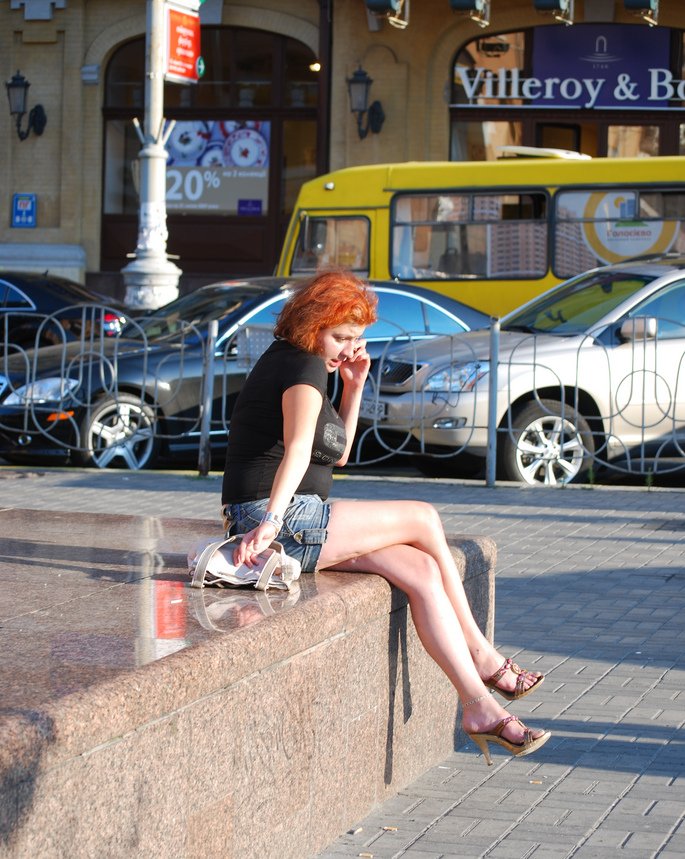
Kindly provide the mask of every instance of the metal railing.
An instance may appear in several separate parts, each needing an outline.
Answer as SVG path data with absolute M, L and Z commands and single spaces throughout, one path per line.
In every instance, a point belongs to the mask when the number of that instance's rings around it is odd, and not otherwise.
M 377 450 L 376 463 L 394 456 L 421 455 L 454 466 L 465 453 L 485 458 L 486 483 L 493 486 L 496 474 L 530 483 L 561 484 L 573 479 L 596 480 L 602 470 L 619 474 L 642 475 L 646 478 L 685 470 L 685 326 L 671 321 L 637 317 L 624 331 L 630 338 L 608 346 L 591 334 L 575 338 L 558 338 L 559 350 L 549 353 L 549 338 L 535 334 L 521 335 L 514 347 L 501 354 L 499 322 L 492 319 L 488 347 L 473 348 L 468 337 L 442 338 L 440 358 L 419 347 L 399 351 L 390 349 L 388 357 L 374 363 L 367 392 L 356 461 L 362 462 L 364 445 L 372 439 Z M 664 321 L 672 335 L 661 339 L 655 335 Z M 442 372 L 440 386 L 433 379 Z M 672 336 L 675 328 L 682 336 Z
M 350 465 L 367 465 L 407 456 L 431 459 L 435 472 L 460 464 L 466 453 L 486 458 L 485 479 L 492 486 L 498 473 L 532 483 L 564 483 L 569 478 L 596 480 L 600 470 L 649 476 L 685 470 L 685 336 L 659 340 L 644 322 L 629 342 L 621 344 L 621 361 L 616 360 L 617 351 L 588 336 L 552 359 L 540 349 L 537 335 L 522 336 L 514 349 L 500 355 L 499 323 L 492 319 L 487 359 L 472 350 L 467 337 L 442 337 L 440 359 L 426 359 L 422 342 L 402 330 L 374 360 Z M 179 319 L 172 334 L 160 340 L 147 320 L 119 315 L 115 325 L 111 308 L 88 305 L 45 317 L 13 311 L 4 315 L 0 352 L 0 455 L 11 460 L 26 454 L 58 452 L 79 464 L 144 468 L 161 453 L 196 455 L 200 475 L 209 473 L 212 453 L 225 447 L 233 404 L 248 371 L 273 338 L 264 327 L 244 327 L 217 349 L 217 324 L 205 332 Z M 427 377 L 441 367 L 443 387 Z M 11 339 L 18 327 L 25 333 L 21 343 Z

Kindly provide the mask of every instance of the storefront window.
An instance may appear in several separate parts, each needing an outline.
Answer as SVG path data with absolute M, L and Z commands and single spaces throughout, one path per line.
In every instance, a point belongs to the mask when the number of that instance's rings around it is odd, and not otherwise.
M 164 84 L 165 117 L 176 122 L 167 139 L 167 210 L 170 214 L 227 215 L 251 218 L 265 217 L 275 203 L 269 200 L 269 188 L 277 187 L 282 195 L 274 211 L 287 215 L 292 209 L 300 184 L 316 174 L 318 74 L 314 56 L 306 45 L 278 34 L 242 28 L 202 27 L 202 45 L 205 73 L 196 85 Z M 140 145 L 131 120 L 137 115 L 141 120 L 144 100 L 144 39 L 128 42 L 115 53 L 107 69 L 105 92 L 105 152 L 104 213 L 116 215 L 137 213 L 137 170 Z M 269 171 L 283 164 L 279 182 L 272 186 Z
M 521 123 L 488 121 L 475 123 L 455 121 L 452 124 L 451 147 L 450 160 L 457 161 L 469 161 L 494 160 L 501 156 L 501 146 L 520 145 L 523 139 L 523 129 Z
M 568 27 L 558 24 L 538 26 L 512 33 L 478 35 L 457 49 L 451 71 L 450 118 L 451 122 L 450 157 L 454 160 L 489 160 L 498 157 L 498 146 L 519 145 L 574 150 L 591 156 L 642 157 L 682 153 L 682 147 L 664 120 L 667 112 L 685 107 L 685 35 L 666 26 L 645 27 L 638 23 L 601 23 L 587 22 Z
M 458 55 L 454 66 L 452 102 L 456 104 L 475 104 L 483 106 L 495 106 L 503 104 L 523 104 L 522 98 L 506 98 L 507 92 L 504 87 L 504 81 L 515 73 L 519 76 L 524 67 L 525 41 L 525 32 L 519 32 L 478 38 L 470 42 Z
M 302 183 L 316 177 L 316 140 L 317 128 L 316 121 L 293 121 L 285 120 L 284 125 L 284 152 L 282 176 L 282 210 L 284 214 L 293 210 L 298 192 Z
M 285 88 L 284 99 L 286 104 L 292 107 L 316 107 L 318 96 L 318 64 L 312 62 L 311 52 L 301 43 L 290 40 L 286 43 L 285 54 L 285 71 L 284 82 Z
M 644 157 L 655 156 L 659 154 L 659 136 L 660 130 L 658 126 L 619 125 L 613 125 L 608 128 L 607 137 L 607 156 L 612 157 Z
M 105 146 L 107 154 L 104 164 L 105 173 L 104 190 L 104 214 L 135 214 L 138 210 L 138 157 L 141 146 L 132 123 L 124 120 L 112 120 L 106 124 L 106 137 Z

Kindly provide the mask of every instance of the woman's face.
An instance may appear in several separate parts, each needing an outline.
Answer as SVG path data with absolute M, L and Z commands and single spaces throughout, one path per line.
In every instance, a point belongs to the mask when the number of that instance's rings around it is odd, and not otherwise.
M 332 372 L 345 362 L 354 360 L 356 354 L 364 350 L 364 344 L 361 340 L 365 327 L 350 323 L 344 323 L 338 326 L 322 329 L 319 333 L 317 339 L 317 354 L 323 358 L 328 372 Z

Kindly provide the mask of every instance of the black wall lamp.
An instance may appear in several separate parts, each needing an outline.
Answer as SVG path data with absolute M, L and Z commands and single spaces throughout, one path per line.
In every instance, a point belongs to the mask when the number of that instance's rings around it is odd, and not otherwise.
M 16 116 L 16 127 L 20 141 L 26 140 L 32 129 L 38 137 L 43 133 L 47 120 L 46 114 L 41 104 L 37 105 L 29 111 L 28 126 L 25 132 L 21 130 L 21 123 L 27 107 L 27 98 L 30 82 L 18 71 L 10 80 L 5 83 L 9 101 L 11 116 Z
M 379 133 L 382 127 L 385 118 L 385 114 L 379 101 L 375 101 L 369 106 L 368 102 L 370 87 L 373 82 L 365 70 L 360 66 L 347 81 L 351 111 L 357 115 L 357 123 L 359 138 L 364 139 L 370 130 L 373 133 Z M 366 125 L 362 124 L 366 113 Z

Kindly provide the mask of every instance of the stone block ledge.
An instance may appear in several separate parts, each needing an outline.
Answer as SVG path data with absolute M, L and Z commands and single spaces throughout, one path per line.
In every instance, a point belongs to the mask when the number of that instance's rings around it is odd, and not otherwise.
M 376 576 L 325 572 L 304 576 L 293 594 L 188 588 L 185 553 L 194 540 L 217 533 L 215 522 L 9 510 L 0 511 L 0 534 L 7 549 L 0 566 L 2 629 L 5 656 L 0 671 L 0 857 L 189 857 L 298 857 L 314 855 L 385 799 L 444 758 L 460 743 L 456 692 L 419 645 L 404 595 Z M 478 622 L 493 637 L 495 545 L 488 537 L 454 537 L 451 546 Z

